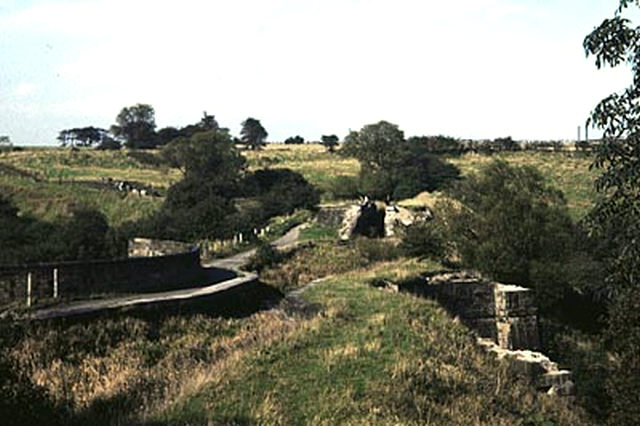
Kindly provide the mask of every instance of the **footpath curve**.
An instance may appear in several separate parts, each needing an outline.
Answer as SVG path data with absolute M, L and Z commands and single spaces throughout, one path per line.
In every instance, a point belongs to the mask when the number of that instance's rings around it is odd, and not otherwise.
M 242 266 L 246 265 L 256 250 L 252 249 L 226 258 L 212 260 L 202 265 L 205 268 L 217 268 L 231 270 L 236 273 L 237 277 L 210 285 L 203 286 L 171 291 L 122 296 L 104 299 L 73 302 L 65 305 L 41 309 L 32 312 L 26 317 L 36 320 L 43 320 L 84 314 L 107 310 L 165 302 L 182 301 L 217 294 L 258 280 L 258 274 L 239 270 Z M 300 229 L 306 225 L 302 224 L 291 229 L 284 235 L 272 243 L 275 248 L 282 249 L 294 244 L 299 240 Z

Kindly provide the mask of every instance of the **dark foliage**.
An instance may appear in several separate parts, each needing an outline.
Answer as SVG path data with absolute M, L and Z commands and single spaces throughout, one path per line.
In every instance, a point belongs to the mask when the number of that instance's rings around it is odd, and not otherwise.
M 334 152 L 336 146 L 338 145 L 339 139 L 336 135 L 323 135 L 321 138 L 322 144 L 327 148 L 329 152 Z
M 403 133 L 396 125 L 383 121 L 378 123 L 365 126 L 358 132 L 352 132 L 347 136 L 341 153 L 351 155 L 357 158 L 361 162 L 360 181 L 360 192 L 376 199 L 398 199 L 411 197 L 423 191 L 431 191 L 442 187 L 446 182 L 459 177 L 459 170 L 431 153 L 437 148 L 430 138 L 411 138 L 405 141 Z M 447 144 L 452 142 L 443 137 L 439 137 L 435 140 L 440 144 Z
M 62 146 L 78 147 L 101 146 L 106 143 L 108 145 L 111 140 L 112 140 L 105 129 L 98 128 L 92 126 L 88 127 L 67 129 L 60 131 L 57 138 L 60 142 Z
M 259 120 L 250 117 L 242 122 L 241 136 L 241 140 L 248 148 L 253 149 L 257 149 L 261 148 L 264 144 L 268 134 L 264 127 L 262 125 Z
M 633 26 L 630 20 L 624 17 L 627 7 L 640 5 L 637 1 L 621 0 L 613 18 L 606 19 L 584 39 L 584 48 L 587 56 L 594 56 L 597 68 L 608 66 L 615 67 L 626 62 L 631 65 L 633 76 L 632 84 L 621 93 L 615 93 L 602 100 L 591 114 L 590 123 L 603 130 L 602 142 L 595 148 L 593 167 L 601 173 L 596 182 L 596 187 L 603 195 L 603 200 L 596 205 L 589 217 L 589 224 L 592 232 L 607 242 L 605 259 L 608 266 L 604 289 L 610 300 L 609 329 L 608 334 L 615 361 L 607 385 L 607 390 L 612 402 L 609 424 L 636 424 L 640 415 L 640 382 L 637 378 L 640 371 L 640 283 L 638 277 L 640 273 L 640 186 L 640 93 L 640 28 Z
M 459 140 L 447 136 L 440 135 L 436 136 L 416 136 L 408 138 L 407 142 L 412 145 L 422 148 L 425 151 L 434 154 L 438 154 L 459 155 L 466 151 L 465 147 Z
M 263 219 L 273 216 L 292 213 L 296 208 L 314 209 L 320 200 L 319 191 L 305 180 L 302 175 L 288 169 L 266 169 L 257 171 L 246 178 L 244 183 L 246 196 L 256 197 L 260 202 Z
M 285 144 L 289 145 L 290 144 L 304 144 L 305 142 L 303 137 L 302 139 L 302 137 L 298 135 L 294 137 L 290 137 L 285 140 L 284 143 Z
M 0 263 L 10 264 L 64 260 L 77 260 L 106 258 L 123 256 L 126 252 L 126 248 L 116 234 L 114 230 L 110 229 L 105 217 L 101 212 L 85 207 L 75 207 L 70 218 L 52 223 L 38 221 L 32 218 L 20 216 L 17 209 L 9 199 L 0 195 L 0 243 L 2 247 L 0 254 Z
M 125 145 L 129 148 L 153 148 L 155 145 L 155 112 L 152 106 L 147 104 L 137 104 L 130 107 L 126 107 L 122 109 L 116 118 L 116 123 L 111 128 L 111 133 L 124 141 Z
M 459 182 L 450 189 L 450 194 L 457 202 L 445 202 L 440 205 L 447 233 L 452 240 L 465 266 L 481 271 L 500 282 L 515 283 L 536 289 L 539 306 L 546 310 L 558 301 L 569 281 L 565 270 L 570 254 L 575 252 L 575 228 L 570 219 L 562 194 L 546 184 L 538 171 L 528 167 L 514 167 L 500 161 L 494 161 L 479 174 Z
M 407 228 L 402 239 L 401 247 L 406 254 L 410 256 L 422 257 L 439 260 L 444 258 L 446 249 L 445 239 L 442 228 L 434 221 L 424 222 L 415 224 Z

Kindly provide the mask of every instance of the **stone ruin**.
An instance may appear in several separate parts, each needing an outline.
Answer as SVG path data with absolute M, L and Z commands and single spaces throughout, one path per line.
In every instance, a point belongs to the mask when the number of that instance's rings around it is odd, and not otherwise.
M 478 334 L 478 341 L 481 346 L 501 359 L 506 358 L 513 361 L 517 367 L 531 377 L 536 388 L 549 394 L 564 395 L 572 395 L 574 387 L 570 371 L 559 369 L 558 365 L 540 352 L 540 343 L 536 308 L 533 294 L 529 289 L 515 285 L 504 284 L 490 281 L 470 272 L 456 272 L 439 274 L 427 277 L 425 281 L 398 285 L 395 290 L 409 292 L 434 299 L 459 318 L 461 322 Z
M 124 180 L 113 179 L 110 177 L 106 178 L 101 179 L 102 184 L 112 188 L 121 193 L 126 194 L 130 193 L 134 195 L 145 196 L 159 197 L 160 196 L 159 192 L 150 186 L 146 185 L 136 182 Z
M 357 235 L 372 237 L 397 237 L 400 230 L 408 227 L 419 221 L 431 220 L 432 216 L 431 212 L 426 208 L 416 212 L 394 204 L 387 205 L 381 202 L 375 202 L 365 197 L 357 204 L 346 206 L 323 207 L 317 215 L 317 221 L 325 225 L 339 228 L 339 239 L 346 242 Z

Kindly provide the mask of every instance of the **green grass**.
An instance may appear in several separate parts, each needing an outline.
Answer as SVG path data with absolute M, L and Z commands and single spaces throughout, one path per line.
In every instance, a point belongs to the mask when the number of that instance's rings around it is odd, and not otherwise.
M 106 177 L 137 181 L 160 188 L 166 188 L 181 178 L 180 171 L 155 164 L 141 161 L 127 151 L 104 151 L 82 150 L 78 152 L 58 148 L 31 150 L 0 154 L 0 161 L 26 171 L 32 172 L 52 182 L 63 180 L 82 180 L 97 181 Z M 574 220 L 583 217 L 597 199 L 597 195 L 593 188 L 594 173 L 589 170 L 590 158 L 581 154 L 530 152 L 499 153 L 493 156 L 470 154 L 446 159 L 461 169 L 463 175 L 478 172 L 482 166 L 495 159 L 501 159 L 516 165 L 530 165 L 538 168 L 548 181 L 565 194 L 570 212 Z M 357 177 L 360 167 L 357 160 L 330 153 L 322 145 L 268 145 L 265 149 L 258 151 L 244 151 L 250 170 L 267 167 L 278 168 L 289 168 L 299 172 L 308 180 L 322 190 L 324 201 L 331 200 L 341 177 Z M 114 198 L 101 193 L 72 188 L 64 191 L 54 190 L 52 200 L 46 200 L 49 187 L 34 196 L 38 201 L 29 202 L 26 196 L 21 197 L 21 204 L 38 216 L 43 214 L 49 219 L 54 213 L 67 211 L 67 207 L 63 205 L 76 191 L 80 192 L 79 198 L 91 205 L 98 205 L 107 204 L 100 209 L 109 215 L 111 223 L 120 223 L 128 218 L 137 218 L 148 214 L 157 203 L 127 201 L 123 205 Z M 2 177 L 1 183 L 6 192 L 17 193 L 24 189 L 35 191 L 24 179 Z M 404 204 L 432 203 L 437 197 L 408 199 Z M 146 157 L 157 158 L 158 151 L 144 152 Z M 140 206 L 142 213 L 135 213 Z
M 566 400 L 538 394 L 506 364 L 479 349 L 472 334 L 432 301 L 372 288 L 367 284 L 375 279 L 402 280 L 439 267 L 435 264 L 407 258 L 393 261 L 352 265 L 347 272 L 310 287 L 303 295 L 304 302 L 285 301 L 274 309 L 257 312 L 247 317 L 226 319 L 184 309 L 169 311 L 159 308 L 144 314 L 122 313 L 78 320 L 12 325 L 12 332 L 3 329 L 0 353 L 31 381 L 43 388 L 44 394 L 62 411 L 66 424 L 234 424 L 472 424 L 502 425 L 521 424 L 588 424 L 588 419 L 576 408 L 571 408 Z M 312 253 L 327 274 L 336 271 L 336 265 L 327 261 L 332 254 Z M 344 263 L 354 257 L 350 247 L 336 250 L 344 255 Z
M 329 153 L 322 145 L 316 144 L 306 145 L 270 145 L 259 151 L 244 151 L 249 163 L 249 168 L 253 170 L 263 168 L 287 168 L 299 172 L 312 184 L 316 186 L 326 193 L 331 192 L 338 176 L 357 176 L 360 168 L 358 160 L 343 157 L 335 153 Z
M 163 424 L 219 424 L 462 424 L 519 424 L 543 420 L 556 421 L 560 424 L 584 424 L 585 420 L 568 408 L 565 401 L 537 394 L 521 379 L 510 374 L 507 364 L 496 361 L 477 347 L 471 334 L 433 302 L 402 294 L 393 294 L 371 288 L 366 284 L 371 278 L 390 275 L 395 268 L 406 274 L 407 265 L 402 261 L 374 268 L 370 271 L 349 274 L 311 287 L 304 296 L 307 302 L 323 308 L 319 314 L 305 320 L 283 339 L 251 352 L 226 373 L 179 401 L 156 419 Z
M 336 229 L 332 227 L 326 226 L 317 223 L 313 223 L 308 226 L 300 231 L 300 241 L 336 241 L 338 237 L 338 233 Z
M 9 177 L 0 175 L 0 191 L 11 198 L 23 213 L 42 220 L 51 221 L 68 216 L 73 206 L 83 205 L 94 208 L 105 214 L 110 225 L 116 226 L 128 221 L 141 219 L 149 216 L 160 207 L 163 199 L 150 197 L 142 197 L 131 195 L 123 196 L 116 191 L 95 189 L 79 184 L 68 183 L 36 182 L 28 178 L 16 177 Z
M 564 193 L 570 213 L 575 220 L 584 216 L 599 198 L 593 185 L 597 173 L 590 171 L 591 157 L 578 153 L 551 153 L 526 151 L 528 152 L 509 152 L 497 154 L 492 156 L 473 154 L 467 154 L 460 157 L 449 158 L 448 161 L 460 168 L 463 175 L 477 172 L 487 163 L 496 159 L 504 160 L 510 164 L 521 166 L 525 165 L 537 168 L 550 184 Z
M 29 150 L 21 151 L 0 155 L 0 161 L 30 172 L 36 173 L 43 178 L 53 180 L 63 179 L 86 180 L 98 180 L 109 177 L 116 179 L 131 180 L 159 187 L 166 188 L 181 178 L 180 172 L 174 169 L 140 162 L 129 150 L 113 151 L 81 150 L 76 152 L 68 149 L 56 148 L 51 149 Z M 152 157 L 158 156 L 157 150 L 145 153 Z

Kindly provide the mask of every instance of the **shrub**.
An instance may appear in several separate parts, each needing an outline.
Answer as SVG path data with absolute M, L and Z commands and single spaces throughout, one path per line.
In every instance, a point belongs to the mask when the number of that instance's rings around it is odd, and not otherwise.
M 357 177 L 349 176 L 338 176 L 332 181 L 331 186 L 329 191 L 334 199 L 357 199 L 362 192 L 359 187 L 359 182 Z
M 421 222 L 413 225 L 407 228 L 403 236 L 401 247 L 406 255 L 413 256 L 424 257 L 436 260 L 441 259 L 445 256 L 445 239 L 441 228 L 435 222 Z
M 257 248 L 255 254 L 251 258 L 245 269 L 253 271 L 260 272 L 266 268 L 273 267 L 282 261 L 286 257 L 282 254 L 270 244 L 266 243 L 262 243 Z
M 611 400 L 611 407 L 609 424 L 616 425 L 635 425 L 640 417 L 640 370 L 640 287 L 636 286 L 620 294 L 611 305 L 609 317 L 609 326 L 606 334 L 610 343 L 611 349 L 614 355 L 611 369 L 606 385 L 607 393 Z
M 447 232 L 461 258 L 464 265 L 478 270 L 501 282 L 515 283 L 536 288 L 540 306 L 548 309 L 555 301 L 555 294 L 563 294 L 563 287 L 568 280 L 561 267 L 574 249 L 575 230 L 569 216 L 563 196 L 560 192 L 548 186 L 538 171 L 529 167 L 514 167 L 500 161 L 495 161 L 479 174 L 460 182 L 451 189 L 450 194 L 456 201 L 444 201 L 438 206 L 442 213 Z
M 401 249 L 393 242 L 386 240 L 372 238 L 360 237 L 355 240 L 355 248 L 358 255 L 364 259 L 368 263 L 393 260 L 398 258 L 402 253 Z

